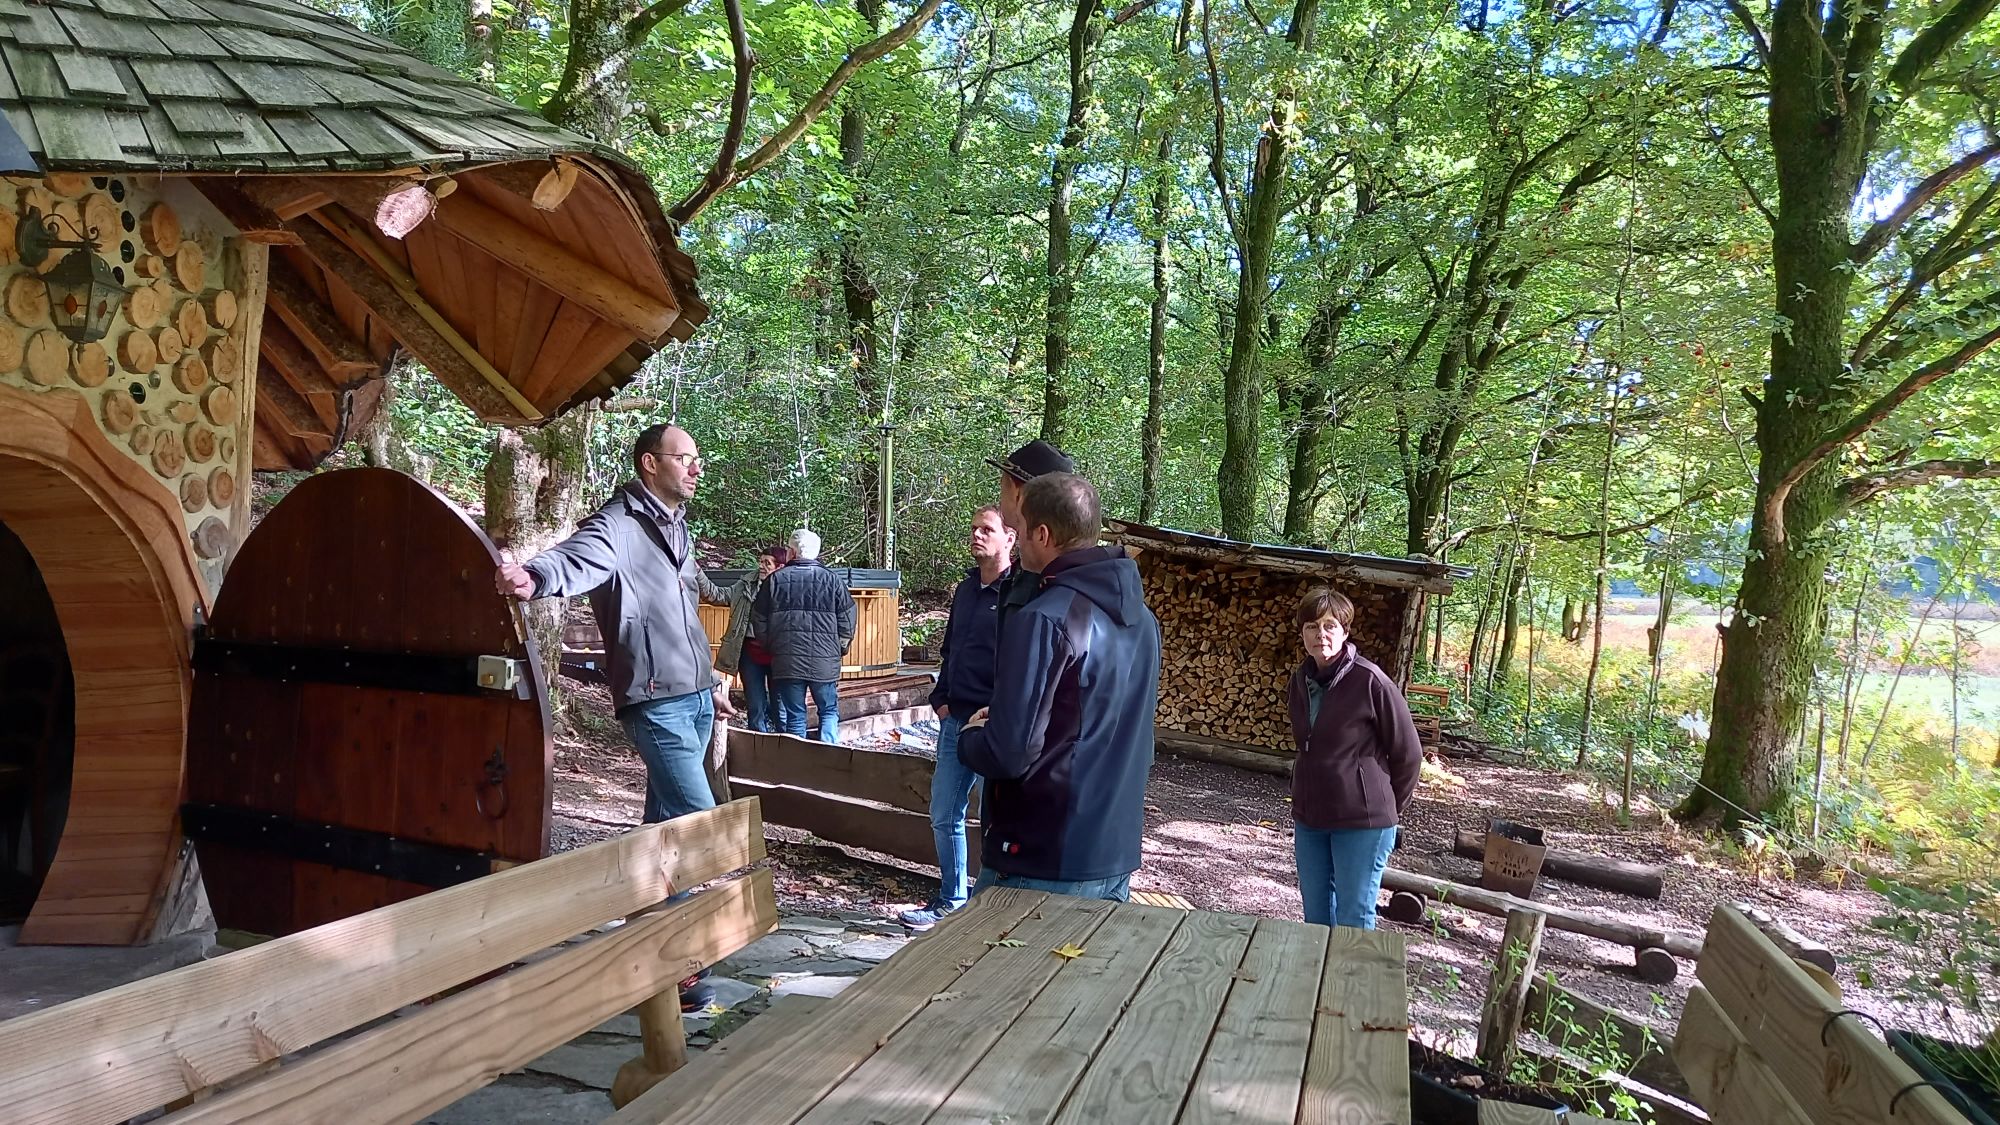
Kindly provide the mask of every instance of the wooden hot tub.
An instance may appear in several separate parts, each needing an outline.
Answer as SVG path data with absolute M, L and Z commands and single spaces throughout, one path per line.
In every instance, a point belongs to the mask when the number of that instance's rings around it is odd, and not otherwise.
M 856 632 L 843 661 L 841 679 L 850 680 L 895 675 L 901 655 L 900 621 L 900 571 L 892 570 L 834 567 L 830 569 L 845 578 L 856 603 Z M 729 607 L 703 604 L 699 607 L 701 620 L 710 640 L 712 656 L 719 652 L 721 640 L 728 627 Z M 724 590 L 750 572 L 743 570 L 709 570 L 706 576 Z

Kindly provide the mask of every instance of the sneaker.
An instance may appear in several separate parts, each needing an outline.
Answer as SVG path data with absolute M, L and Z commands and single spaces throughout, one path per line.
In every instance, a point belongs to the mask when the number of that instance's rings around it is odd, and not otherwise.
M 679 983 L 680 1008 L 683 1013 L 693 1013 L 703 1011 L 716 1000 L 717 990 L 707 979 L 709 972 L 704 971 Z
M 959 909 L 934 899 L 920 908 L 903 911 L 898 916 L 898 920 L 907 928 L 916 932 L 924 932 L 933 928 L 940 920 Z

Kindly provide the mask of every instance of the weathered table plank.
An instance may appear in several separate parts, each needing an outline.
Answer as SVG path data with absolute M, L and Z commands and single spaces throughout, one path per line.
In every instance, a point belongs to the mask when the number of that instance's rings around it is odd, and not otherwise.
M 1157 1125 L 1178 1115 L 1256 925 L 1252 917 L 1198 912 L 1179 928 L 1130 1007 L 1091 1064 L 1058 1121 L 1078 1125 Z
M 891 1041 L 824 1098 L 802 1121 L 800 1125 L 921 1125 L 1067 962 L 1054 949 L 1086 946 L 1116 904 L 1106 901 L 1051 897 L 1038 912 L 1013 928 L 1006 939 L 1021 941 L 1019 946 L 994 948 L 906 1024 Z
M 1321 978 L 1329 936 L 1323 928 L 1274 919 L 1259 920 L 1179 1122 L 1185 1125 L 1220 1123 L 1291 1125 L 1295 1121 L 1317 1005 L 1317 991 L 1301 984 Z
M 1053 1120 L 1177 930 L 1191 915 L 1174 909 L 1131 905 L 1119 907 L 1096 931 L 1082 956 L 1068 962 L 968 1074 L 928 1125 L 986 1125 L 1003 1116 L 1013 1125 L 1044 1125 Z
M 923 936 L 859 980 L 822 1013 L 803 1037 L 760 1045 L 723 1069 L 683 1079 L 693 1067 L 671 1075 L 606 1121 L 620 1124 L 672 1122 L 676 1125 L 792 1125 L 898 1032 L 912 1017 L 993 949 L 987 942 L 1000 940 L 1042 906 L 1049 895 L 994 887 L 977 896 L 951 923 Z
M 1410 1107 L 1407 1044 L 1409 1021 L 1403 938 L 1395 934 L 1336 927 L 1331 934 L 1298 1119 L 1299 1125 L 1363 1122 L 1409 1125 Z

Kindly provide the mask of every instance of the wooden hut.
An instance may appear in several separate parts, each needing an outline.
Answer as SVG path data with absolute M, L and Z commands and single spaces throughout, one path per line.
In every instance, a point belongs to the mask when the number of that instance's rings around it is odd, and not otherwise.
M 871 679 L 897 675 L 901 658 L 900 607 L 900 572 L 896 570 L 843 567 L 828 568 L 843 580 L 856 602 L 856 630 L 842 661 L 841 680 Z M 700 617 L 711 643 L 711 656 L 717 655 L 729 621 L 729 607 L 704 604 L 699 607 Z M 745 570 L 721 569 L 707 571 L 711 581 L 725 589 L 751 572 Z
M 1299 595 L 1310 586 L 1328 584 L 1348 596 L 1357 606 L 1351 634 L 1358 649 L 1401 683 L 1407 683 L 1429 596 L 1448 594 L 1454 581 L 1472 572 L 1425 559 L 1399 559 L 1284 546 L 1258 545 L 1110 519 L 1104 537 L 1136 552 L 1147 602 L 1162 623 L 1163 665 L 1157 718 L 1160 747 L 1269 769 L 1293 754 L 1286 710 L 1286 684 L 1302 653 L 1291 617 Z
M 492 548 L 456 510 L 409 479 L 372 469 L 311 477 L 246 540 L 251 471 L 315 465 L 375 408 L 382 375 L 399 352 L 414 356 L 485 421 L 530 426 L 625 383 L 660 344 L 689 335 L 707 312 L 647 179 L 625 159 L 328 15 L 289 0 L 0 0 L 0 538 L 0 894 L 33 942 L 143 942 L 170 926 L 190 884 L 183 836 L 194 836 L 221 924 L 279 933 L 544 853 L 549 741 L 534 661 L 525 661 L 511 609 L 491 589 Z

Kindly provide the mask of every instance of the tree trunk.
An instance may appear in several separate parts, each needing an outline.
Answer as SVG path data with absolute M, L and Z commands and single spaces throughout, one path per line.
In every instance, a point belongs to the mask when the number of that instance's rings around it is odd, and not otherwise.
M 859 419 L 878 418 L 887 425 L 885 395 L 881 377 L 878 317 L 878 291 L 868 271 L 859 232 L 860 218 L 871 203 L 861 181 L 865 173 L 867 119 L 856 91 L 850 90 L 843 99 L 838 123 L 841 164 L 854 191 L 853 216 L 838 233 L 841 290 L 848 355 Z M 855 445 L 855 478 L 872 564 L 887 566 L 879 557 L 884 545 L 884 512 L 881 500 L 881 450 L 863 431 Z M 880 0 L 856 0 L 856 9 L 866 23 L 871 37 L 878 31 Z
M 545 119 L 616 146 L 632 107 L 630 63 L 635 50 L 627 24 L 640 8 L 630 0 L 568 0 L 568 50 L 556 90 L 541 109 Z
M 1153 523 L 1158 510 L 1164 451 L 1163 442 L 1167 333 L 1170 298 L 1170 257 L 1169 224 L 1176 178 L 1173 165 L 1176 135 L 1175 122 L 1163 121 L 1156 155 L 1158 166 L 1151 205 L 1154 228 L 1151 246 L 1153 283 L 1148 340 L 1148 403 L 1142 430 L 1142 476 L 1139 521 Z M 1188 48 L 1193 3 L 1183 4 L 1173 37 L 1177 63 Z M 1177 94 L 1183 85 L 1177 75 L 1174 89 Z
M 510 560 L 521 561 L 532 557 L 571 534 L 581 513 L 590 437 L 600 411 L 593 404 L 579 408 L 537 430 L 494 429 L 484 475 L 486 531 Z M 551 712 L 560 723 L 566 721 L 560 674 L 561 644 L 567 600 L 544 599 L 528 603 L 523 610 L 530 638 L 542 663 L 550 693 Z
M 1292 135 L 1296 128 L 1295 75 L 1283 79 L 1257 144 L 1248 187 L 1242 198 L 1238 248 L 1239 266 L 1235 310 L 1224 377 L 1224 449 L 1218 472 L 1218 495 L 1223 535 L 1240 540 L 1255 540 L 1262 524 L 1259 503 L 1263 395 L 1260 334 L 1269 296 L 1271 265 L 1276 232 L 1283 211 Z M 1311 54 L 1319 0 L 1296 0 L 1286 38 L 1300 57 Z
M 1312 542 L 1317 505 L 1322 497 L 1327 453 L 1336 420 L 1336 408 L 1329 388 L 1343 324 L 1351 304 L 1343 299 L 1321 305 L 1301 340 L 1305 370 L 1295 398 L 1293 445 L 1282 536 L 1287 543 Z
M 1068 391 L 1065 384 L 1075 283 L 1071 246 L 1071 208 L 1076 171 L 1086 139 L 1092 92 L 1092 72 L 1095 50 L 1104 32 L 1102 0 L 1078 0 L 1068 36 L 1069 105 L 1052 168 L 1047 228 L 1045 362 L 1043 413 L 1039 437 L 1061 448 L 1067 440 Z
M 1523 545 L 1514 555 L 1502 617 L 1502 632 L 1495 656 L 1492 678 L 1493 685 L 1504 685 L 1509 678 L 1517 649 L 1520 620 L 1520 606 L 1532 559 L 1532 546 Z
M 1771 373 L 1757 407 L 1758 476 L 1748 552 L 1735 613 L 1723 630 L 1712 723 L 1699 783 L 1675 812 L 1684 819 L 1717 818 L 1731 826 L 1746 816 L 1790 822 L 1797 780 L 1791 744 L 1802 720 L 1815 652 L 1825 631 L 1825 576 L 1831 550 L 1825 528 L 1838 511 L 1839 459 L 1826 457 L 1801 477 L 1781 503 L 1782 531 L 1772 525 L 1769 509 L 1780 478 L 1817 445 L 1832 419 L 1844 418 L 1854 407 L 1854 381 L 1848 378 L 1844 340 L 1852 278 L 1847 220 L 1867 166 L 1869 86 L 1865 76 L 1851 82 L 1840 62 L 1827 58 L 1817 8 L 1800 0 L 1781 0 L 1771 28 L 1769 131 L 1779 186 L 1772 247 L 1777 320 L 1784 327 L 1771 337 Z
M 1595 562 L 1594 616 L 1591 648 L 1583 691 L 1582 708 L 1575 768 L 1582 769 L 1587 762 L 1592 723 L 1595 712 L 1595 691 L 1601 666 L 1604 622 L 1608 589 L 1608 551 L 1610 520 L 1610 490 L 1618 438 L 1618 413 L 1621 400 L 1620 370 L 1614 365 L 1607 369 L 1611 380 L 1611 400 L 1607 418 L 1606 443 L 1601 479 L 1598 518 L 1598 538 Z

